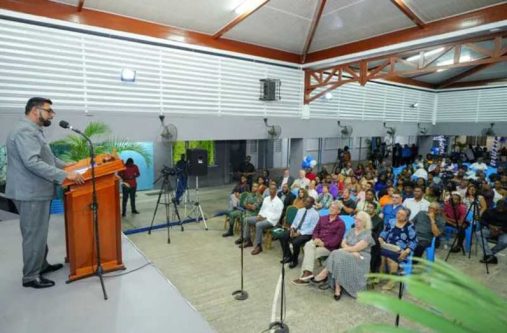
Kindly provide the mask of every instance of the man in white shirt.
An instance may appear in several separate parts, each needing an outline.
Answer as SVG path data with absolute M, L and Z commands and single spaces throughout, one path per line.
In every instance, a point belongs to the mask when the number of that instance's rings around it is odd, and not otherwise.
M 488 166 L 483 162 L 482 158 L 479 158 L 476 162 L 471 165 L 470 168 L 476 171 L 479 170 L 484 171 L 488 169 Z
M 243 237 L 244 243 L 239 246 L 244 248 L 253 246 L 250 236 L 250 224 L 256 227 L 255 247 L 251 253 L 252 255 L 256 255 L 262 252 L 262 238 L 264 230 L 272 228 L 277 224 L 281 216 L 284 207 L 283 203 L 277 195 L 277 189 L 275 184 L 270 184 L 270 195 L 264 199 L 258 215 L 246 218 L 243 223 Z
M 299 188 L 303 188 L 306 189 L 309 185 L 310 181 L 307 177 L 306 179 L 306 174 L 305 170 L 300 170 L 298 179 L 294 180 L 293 185 L 292 183 L 291 189 Z
M 426 211 L 427 213 L 429 206 L 429 202 L 423 198 L 424 193 L 421 187 L 416 185 L 414 188 L 414 197 L 412 198 L 408 198 L 403 202 L 403 206 L 409 209 L 410 211 L 410 215 L 409 219 L 411 222 L 413 218 L 421 211 Z

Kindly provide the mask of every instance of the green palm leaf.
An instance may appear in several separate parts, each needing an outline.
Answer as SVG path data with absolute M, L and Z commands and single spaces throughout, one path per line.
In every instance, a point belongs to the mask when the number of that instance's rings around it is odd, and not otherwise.
M 503 298 L 450 265 L 440 261 L 433 263 L 418 259 L 420 273 L 403 277 L 379 274 L 370 274 L 378 277 L 404 283 L 407 287 L 407 295 L 401 300 L 393 296 L 371 292 L 363 292 L 358 295 L 358 300 L 363 303 L 372 305 L 403 317 L 435 332 L 462 332 L 471 333 L 504 331 L 507 326 L 507 300 Z M 399 328 L 383 325 L 367 324 L 355 328 L 350 332 L 400 332 Z M 415 328 L 410 332 L 419 332 Z

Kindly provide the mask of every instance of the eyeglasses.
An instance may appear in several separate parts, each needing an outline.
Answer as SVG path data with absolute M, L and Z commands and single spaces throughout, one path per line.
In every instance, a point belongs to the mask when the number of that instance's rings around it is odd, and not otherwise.
M 55 111 L 52 109 L 47 109 L 40 107 L 37 108 L 37 109 L 45 111 L 51 114 L 55 114 Z

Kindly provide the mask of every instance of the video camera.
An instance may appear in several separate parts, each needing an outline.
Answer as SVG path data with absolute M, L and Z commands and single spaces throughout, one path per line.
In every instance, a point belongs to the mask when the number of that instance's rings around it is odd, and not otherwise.
M 176 168 L 169 167 L 165 165 L 164 165 L 161 171 L 161 174 L 164 176 L 176 176 L 180 171 Z

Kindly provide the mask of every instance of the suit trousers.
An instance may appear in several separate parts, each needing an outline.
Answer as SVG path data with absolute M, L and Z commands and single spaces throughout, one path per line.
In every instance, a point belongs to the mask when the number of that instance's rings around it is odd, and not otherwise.
M 327 248 L 323 247 L 317 247 L 312 239 L 305 244 L 304 249 L 304 256 L 302 264 L 302 272 L 308 271 L 313 273 L 315 265 L 315 260 L 322 257 L 329 256 L 330 252 Z
M 48 250 L 47 246 L 47 242 L 50 212 L 50 205 L 51 201 L 47 200 L 43 201 L 21 201 L 15 200 L 14 202 L 18 210 L 20 218 L 20 226 L 22 237 L 23 267 L 23 283 L 32 281 L 39 277 L 41 271 L 49 265 L 46 259 Z
M 294 238 L 290 239 L 289 232 L 285 232 L 280 238 L 280 242 L 282 249 L 284 258 L 291 258 L 291 261 L 296 264 L 298 263 L 298 258 L 300 251 L 301 247 L 305 245 L 308 241 L 312 239 L 312 235 L 300 235 Z M 293 247 L 293 251 L 290 250 L 289 243 L 292 243 Z

